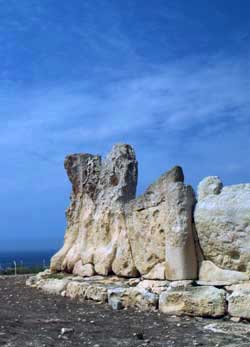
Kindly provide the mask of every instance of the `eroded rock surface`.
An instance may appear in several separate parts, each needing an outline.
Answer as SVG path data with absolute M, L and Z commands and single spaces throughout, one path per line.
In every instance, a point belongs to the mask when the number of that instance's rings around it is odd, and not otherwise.
M 51 260 L 51 271 L 64 271 L 80 276 L 107 275 L 112 273 L 124 277 L 135 277 L 141 275 L 148 279 L 172 280 L 193 279 L 197 278 L 197 261 L 193 234 L 192 213 L 195 202 L 195 197 L 192 188 L 183 183 L 184 179 L 181 167 L 175 167 L 163 175 L 146 190 L 145 194 L 135 199 L 137 179 L 137 163 L 134 151 L 131 146 L 118 144 L 113 147 L 111 151 L 103 162 L 100 157 L 88 154 L 76 154 L 68 156 L 65 161 L 65 167 L 72 185 L 71 203 L 67 213 L 67 228 L 63 247 Z
M 170 288 L 166 291 L 161 293 L 159 301 L 159 310 L 164 313 L 172 315 L 183 315 L 211 317 L 219 317 L 225 315 L 226 311 L 226 293 L 224 290 L 215 288 L 211 286 L 206 286 L 202 287 L 187 287 L 183 289 L 179 288 Z
M 82 300 L 92 300 L 111 305 L 114 310 L 130 307 L 135 307 L 141 310 L 159 310 L 163 313 L 178 316 L 185 315 L 207 317 L 215 317 L 230 316 L 233 321 L 250 318 L 249 310 L 250 304 L 250 184 L 223 187 L 221 180 L 216 176 L 207 177 L 198 186 L 198 202 L 195 207 L 196 200 L 192 187 L 184 184 L 184 176 L 181 168 L 176 166 L 164 174 L 139 197 L 135 199 L 137 179 L 137 163 L 134 151 L 130 145 L 114 145 L 105 160 L 90 154 L 72 154 L 65 159 L 65 168 L 72 184 L 71 203 L 66 213 L 67 223 L 64 246 L 51 260 L 51 269 L 32 277 L 27 281 L 27 285 L 38 288 L 44 292 Z
M 125 218 L 123 209 L 123 205 L 135 197 L 137 180 L 137 163 L 134 152 L 130 146 L 126 145 L 116 145 L 102 163 L 100 157 L 87 154 L 76 154 L 67 157 L 65 161 L 65 167 L 72 185 L 71 204 L 67 212 L 67 227 L 64 246 L 52 259 L 50 268 L 54 271 L 66 271 L 83 276 L 91 276 L 95 274 L 107 275 L 112 272 L 124 276 L 135 276 L 137 271 L 134 265 L 128 238 L 126 234 Z
M 250 289 L 243 289 L 239 290 L 235 290 L 232 294 L 228 296 L 228 311 L 231 316 L 239 317 L 247 319 L 250 319 Z
M 199 281 L 206 282 L 219 283 L 222 285 L 226 285 L 230 283 L 232 284 L 234 283 L 238 283 L 242 281 L 248 281 L 249 277 L 246 273 L 241 272 L 233 270 L 228 270 L 222 269 L 217 266 L 210 261 L 203 261 L 201 264 L 199 272 Z
M 153 184 L 146 190 L 145 194 L 134 200 L 126 207 L 126 217 L 128 230 L 134 261 L 137 269 L 145 278 L 158 279 L 163 280 L 164 278 L 171 280 L 192 279 L 197 277 L 197 262 L 193 236 L 192 215 L 192 211 L 195 201 L 194 193 L 191 187 L 183 183 L 184 178 L 183 173 L 181 168 L 177 166 L 163 175 Z
M 196 228 L 203 254 L 205 259 L 213 262 L 214 264 L 223 269 L 245 272 L 250 276 L 250 184 L 242 184 L 224 187 L 218 177 L 206 177 L 200 184 L 198 188 L 198 202 L 196 206 L 194 216 Z

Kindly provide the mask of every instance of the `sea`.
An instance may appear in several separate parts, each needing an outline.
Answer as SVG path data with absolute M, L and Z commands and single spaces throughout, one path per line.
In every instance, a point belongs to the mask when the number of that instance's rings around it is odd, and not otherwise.
M 51 257 L 57 252 L 54 250 L 42 250 L 40 251 L 0 251 L 0 270 L 4 270 L 9 268 L 13 268 L 14 264 L 15 264 L 19 267 L 31 268 L 36 266 L 39 267 L 43 267 L 45 268 L 49 266 Z

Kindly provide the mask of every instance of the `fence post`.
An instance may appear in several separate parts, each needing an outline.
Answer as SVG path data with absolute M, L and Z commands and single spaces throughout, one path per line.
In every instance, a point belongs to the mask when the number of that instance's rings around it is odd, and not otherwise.
M 16 277 L 17 274 L 17 264 L 15 260 L 13 261 L 14 267 L 14 273 Z

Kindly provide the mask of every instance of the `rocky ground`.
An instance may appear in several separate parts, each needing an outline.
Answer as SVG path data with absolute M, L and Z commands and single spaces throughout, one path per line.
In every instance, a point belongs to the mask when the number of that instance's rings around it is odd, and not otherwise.
M 0 278 L 0 346 L 11 347 L 18 346 L 34 346 L 38 347 L 61 346 L 90 346 L 101 347 L 124 346 L 147 346 L 151 347 L 176 346 L 184 347 L 191 346 L 236 346 L 250 346 L 250 324 L 246 322 L 236 323 L 225 320 L 216 320 L 196 318 L 168 316 L 157 312 L 142 312 L 131 309 L 118 311 L 114 311 L 107 305 L 89 301 L 80 302 L 59 296 L 48 295 L 36 289 L 25 286 L 26 276 L 8 276 Z

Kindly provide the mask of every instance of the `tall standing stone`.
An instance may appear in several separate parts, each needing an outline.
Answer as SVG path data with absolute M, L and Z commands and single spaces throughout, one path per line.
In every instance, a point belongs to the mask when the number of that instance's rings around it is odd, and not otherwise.
M 141 274 L 146 275 L 145 278 L 177 280 L 197 278 L 197 262 L 193 234 L 192 215 L 195 199 L 193 191 L 191 187 L 184 184 L 184 176 L 181 167 L 175 167 L 161 176 L 154 184 L 150 185 L 144 194 L 129 204 L 127 212 L 127 223 L 135 265 Z

